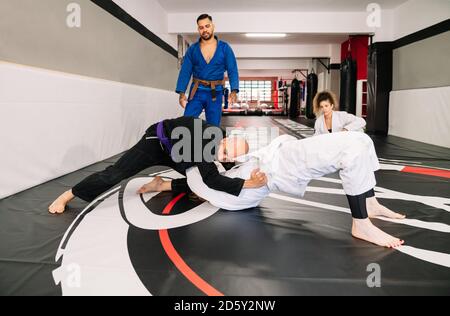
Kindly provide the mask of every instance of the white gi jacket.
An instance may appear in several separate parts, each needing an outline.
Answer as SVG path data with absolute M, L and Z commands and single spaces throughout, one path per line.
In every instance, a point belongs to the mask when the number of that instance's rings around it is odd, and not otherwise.
M 256 189 L 243 189 L 238 197 L 224 192 L 214 190 L 208 187 L 204 182 L 197 167 L 187 169 L 186 174 L 189 187 L 195 194 L 208 201 L 216 207 L 226 210 L 233 211 L 244 210 L 258 206 L 262 200 L 270 194 L 269 188 L 266 186 Z M 252 160 L 225 172 L 222 166 L 220 166 L 219 171 L 226 176 L 233 178 L 249 179 L 252 171 L 258 168 L 257 161 Z
M 363 132 L 367 122 L 363 119 L 351 114 L 344 112 L 334 111 L 332 117 L 332 133 L 341 132 L 344 128 L 348 131 L 354 131 Z M 325 124 L 325 119 L 323 114 L 316 119 L 315 128 L 315 136 L 325 134 L 330 134 Z
M 307 186 L 310 181 L 335 172 L 340 171 L 340 176 L 343 182 L 343 188 L 347 195 L 356 196 L 375 188 L 376 182 L 374 172 L 380 168 L 379 163 L 372 140 L 366 134 L 358 132 L 341 132 L 330 134 L 320 135 L 315 137 L 299 140 L 294 137 L 285 135 L 276 139 L 268 146 L 251 155 L 260 159 L 261 170 L 267 174 L 269 181 L 268 186 L 271 191 L 279 191 L 298 196 L 303 196 Z
M 353 196 L 363 194 L 374 188 L 376 184 L 374 172 L 380 168 L 373 142 L 366 134 L 357 132 L 340 132 L 300 140 L 288 135 L 284 135 L 277 138 L 269 145 L 247 156 L 247 162 L 225 173 L 226 176 L 249 179 L 252 171 L 257 168 L 266 173 L 268 178 L 268 185 L 258 189 L 243 189 L 239 197 L 222 192 L 213 190 L 205 185 L 197 168 L 190 168 L 186 173 L 189 185 L 192 191 L 215 206 L 227 210 L 240 210 L 255 207 L 272 192 L 281 192 L 302 197 L 309 182 L 314 179 L 339 171 L 345 193 Z

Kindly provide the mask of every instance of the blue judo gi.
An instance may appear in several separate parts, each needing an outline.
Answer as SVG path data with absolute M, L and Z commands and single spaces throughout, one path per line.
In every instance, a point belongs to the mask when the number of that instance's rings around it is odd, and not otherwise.
M 232 49 L 228 43 L 221 41 L 216 38 L 218 42 L 217 48 L 214 56 L 208 65 L 202 54 L 200 46 L 200 40 L 190 47 L 186 53 L 180 74 L 178 79 L 176 93 L 185 93 L 188 85 L 192 77 L 201 81 L 224 81 L 224 72 L 227 72 L 230 82 L 231 90 L 239 93 L 239 76 L 236 58 Z M 203 84 L 199 84 L 198 89 L 195 93 L 194 97 L 191 96 L 184 113 L 184 116 L 199 117 L 204 109 L 206 113 L 206 119 L 209 124 L 219 126 L 221 121 L 222 113 L 223 92 L 225 87 L 221 85 L 216 86 L 215 100 L 214 100 L 212 88 Z M 194 85 L 193 83 L 189 91 L 192 92 Z

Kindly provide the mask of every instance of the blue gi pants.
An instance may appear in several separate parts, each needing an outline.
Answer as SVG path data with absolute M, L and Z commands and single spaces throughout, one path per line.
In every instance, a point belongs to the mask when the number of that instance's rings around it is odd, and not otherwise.
M 202 90 L 198 89 L 193 98 L 187 105 L 185 111 L 184 116 L 188 116 L 198 118 L 201 114 L 203 110 L 205 110 L 206 116 L 206 121 L 210 124 L 216 126 L 220 126 L 222 115 L 223 91 L 216 91 L 216 101 L 212 101 L 212 92 L 207 90 Z

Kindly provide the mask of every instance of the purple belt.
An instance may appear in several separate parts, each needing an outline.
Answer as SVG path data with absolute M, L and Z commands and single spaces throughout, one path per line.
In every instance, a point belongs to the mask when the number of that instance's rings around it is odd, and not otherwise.
M 163 121 L 162 121 L 157 124 L 157 136 L 161 143 L 165 148 L 168 152 L 171 156 L 172 148 L 173 147 L 169 138 L 165 136 L 164 127 Z

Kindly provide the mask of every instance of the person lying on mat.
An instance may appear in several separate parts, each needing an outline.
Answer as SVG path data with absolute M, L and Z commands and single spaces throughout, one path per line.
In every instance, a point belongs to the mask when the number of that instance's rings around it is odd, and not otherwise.
M 197 167 L 205 184 L 212 189 L 230 194 L 238 197 L 243 189 L 255 189 L 266 185 L 267 177 L 256 169 L 248 180 L 240 178 L 229 178 L 220 174 L 213 160 L 217 159 L 221 162 L 231 162 L 237 157 L 247 154 L 249 150 L 249 145 L 245 139 L 238 137 L 224 138 L 224 131 L 218 127 L 210 125 L 203 120 L 190 117 L 182 117 L 176 119 L 164 120 L 150 127 L 138 143 L 128 151 L 113 165 L 88 177 L 56 199 L 49 207 L 49 213 L 63 213 L 68 203 L 76 197 L 89 202 L 116 185 L 120 182 L 137 174 L 143 170 L 153 166 L 168 166 L 183 174 L 188 168 Z M 176 191 L 178 187 L 185 188 L 184 180 L 174 180 L 171 188 Z
M 366 125 L 366 121 L 351 114 L 338 110 L 338 103 L 335 94 L 329 91 L 324 91 L 317 94 L 313 102 L 313 109 L 317 118 L 315 124 L 315 136 L 325 134 L 346 131 L 358 131 L 363 132 Z
M 262 171 L 266 173 L 268 180 L 268 185 L 255 190 L 242 190 L 239 196 L 234 196 L 208 188 L 202 181 L 199 171 L 194 168 L 187 171 L 187 183 L 193 192 L 217 207 L 228 210 L 238 210 L 251 208 L 257 206 L 271 192 L 282 192 L 302 197 L 310 181 L 338 171 L 342 180 L 344 190 L 347 195 L 353 219 L 353 223 L 351 232 L 354 237 L 388 248 L 400 246 L 405 242 L 385 233 L 373 225 L 369 218 L 378 216 L 382 216 L 395 219 L 402 219 L 406 217 L 393 212 L 380 204 L 375 197 L 374 190 L 376 183 L 374 172 L 379 169 L 379 163 L 372 140 L 365 133 L 349 132 L 324 135 L 300 140 L 288 135 L 281 136 L 276 139 L 268 146 L 246 157 L 248 161 L 225 173 L 226 176 L 247 178 L 256 167 L 261 166 Z M 157 177 L 150 183 L 142 187 L 137 193 L 141 194 L 152 191 L 170 191 L 174 183 Z

